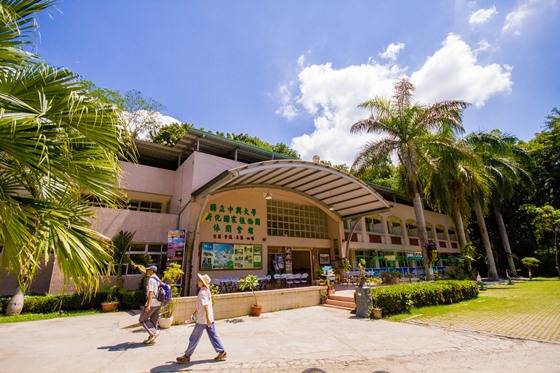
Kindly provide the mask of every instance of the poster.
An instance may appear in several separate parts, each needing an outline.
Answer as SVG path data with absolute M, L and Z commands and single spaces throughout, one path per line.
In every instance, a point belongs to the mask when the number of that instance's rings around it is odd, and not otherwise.
M 291 248 L 285 248 L 285 273 L 292 273 L 292 252 Z
M 185 246 L 186 234 L 186 230 L 168 230 L 167 251 L 167 261 L 179 260 L 183 260 Z
M 259 245 L 239 245 L 229 244 L 207 243 L 202 243 L 201 258 L 201 270 L 231 269 L 262 269 L 262 247 Z
M 322 265 L 326 265 L 330 264 L 330 254 L 319 254 L 319 263 Z

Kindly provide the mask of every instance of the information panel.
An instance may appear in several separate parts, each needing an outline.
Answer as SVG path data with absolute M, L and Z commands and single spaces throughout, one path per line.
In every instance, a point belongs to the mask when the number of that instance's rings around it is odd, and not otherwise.
M 262 245 L 256 245 L 232 244 L 216 243 L 202 243 L 201 266 L 201 270 L 234 269 L 262 269 Z

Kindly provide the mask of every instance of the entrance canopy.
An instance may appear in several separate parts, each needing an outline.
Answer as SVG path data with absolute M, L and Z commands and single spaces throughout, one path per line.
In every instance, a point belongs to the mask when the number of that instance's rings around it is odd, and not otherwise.
M 193 199 L 198 200 L 222 192 L 244 188 L 254 188 L 279 189 L 295 193 L 314 200 L 343 219 L 357 218 L 366 215 L 388 210 L 390 206 L 378 193 L 367 184 L 352 176 L 335 168 L 314 162 L 287 159 L 260 162 L 246 165 L 225 171 L 193 193 Z

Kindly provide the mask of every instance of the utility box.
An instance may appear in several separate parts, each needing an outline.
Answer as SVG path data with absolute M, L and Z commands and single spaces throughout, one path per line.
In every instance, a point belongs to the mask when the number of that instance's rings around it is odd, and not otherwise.
M 356 316 L 363 318 L 369 318 L 373 307 L 373 302 L 370 291 L 370 287 L 356 287 L 355 292 Z

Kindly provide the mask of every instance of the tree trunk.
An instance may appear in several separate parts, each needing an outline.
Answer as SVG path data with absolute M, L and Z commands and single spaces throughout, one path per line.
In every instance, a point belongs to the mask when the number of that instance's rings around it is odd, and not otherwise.
M 424 269 L 426 276 L 426 280 L 432 280 L 434 276 L 430 274 L 431 264 L 429 258 L 427 249 L 426 244 L 428 240 L 425 220 L 423 212 L 423 208 L 420 193 L 415 189 L 412 201 L 414 207 L 415 215 L 420 243 L 422 250 L 422 255 L 424 263 Z
M 465 232 L 461 211 L 459 209 L 455 208 L 453 210 L 453 217 L 459 242 L 461 253 L 463 253 L 463 249 L 465 248 L 467 242 Z
M 484 245 L 487 257 L 488 265 L 488 279 L 497 279 L 498 277 L 497 271 L 492 250 L 488 233 L 483 214 L 482 209 L 481 203 L 479 198 L 474 198 L 474 205 L 477 219 L 480 231 Z
M 18 286 L 12 298 L 8 304 L 6 310 L 6 316 L 15 316 L 20 315 L 23 308 L 24 302 L 24 295 L 22 290 L 20 286 Z
M 513 259 L 512 253 L 507 232 L 503 218 L 498 206 L 495 204 L 493 204 L 493 208 L 497 223 L 497 227 L 507 256 L 509 267 L 513 275 L 517 277 L 518 276 Z

